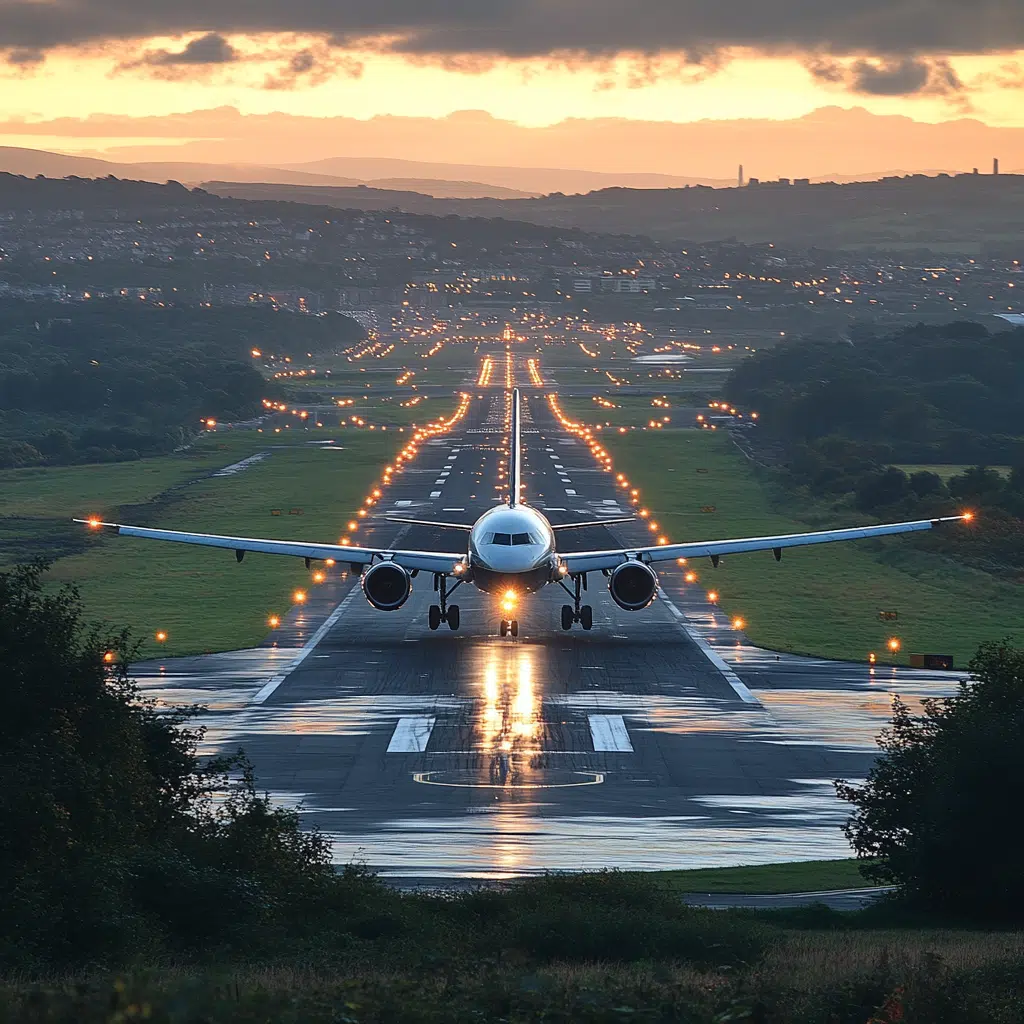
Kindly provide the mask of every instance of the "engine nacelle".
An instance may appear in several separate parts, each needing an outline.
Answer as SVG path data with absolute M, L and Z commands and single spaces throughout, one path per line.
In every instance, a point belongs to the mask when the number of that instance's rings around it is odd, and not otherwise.
M 397 610 L 407 601 L 412 589 L 410 573 L 401 566 L 392 562 L 379 562 L 370 566 L 362 576 L 361 581 L 363 592 L 369 603 L 378 610 L 391 611 Z
M 608 586 L 611 597 L 619 607 L 631 611 L 641 610 L 651 604 L 654 599 L 658 585 L 657 573 L 646 564 L 632 559 L 615 567 L 610 576 Z

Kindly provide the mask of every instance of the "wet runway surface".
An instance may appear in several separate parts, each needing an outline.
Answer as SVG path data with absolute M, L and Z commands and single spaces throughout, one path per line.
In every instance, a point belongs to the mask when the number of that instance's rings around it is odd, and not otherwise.
M 293 612 L 268 645 L 252 650 L 138 665 L 142 688 L 168 703 L 204 703 L 208 750 L 246 748 L 262 786 L 284 804 L 301 805 L 305 821 L 331 837 L 336 862 L 361 861 L 394 876 L 499 878 L 548 870 L 682 868 L 849 856 L 840 828 L 848 809 L 834 797 L 832 779 L 861 779 L 869 768 L 893 692 L 909 698 L 947 693 L 959 674 L 887 669 L 779 655 L 750 646 L 675 565 L 661 573 L 664 594 L 644 612 L 628 613 L 612 603 L 601 574 L 592 574 L 586 598 L 594 607 L 594 629 L 562 632 L 557 618 L 567 595 L 553 585 L 523 601 L 518 639 L 499 639 L 497 600 L 464 585 L 451 600 L 461 607 L 461 629 L 429 631 L 426 610 L 435 599 L 429 575 L 420 574 L 407 605 L 392 614 L 371 609 L 349 577 L 310 590 L 310 602 Z M 469 522 L 502 496 L 504 389 L 475 390 L 468 416 L 448 435 L 431 440 L 386 492 L 378 512 Z M 542 388 L 529 388 L 526 367 L 516 362 L 515 374 L 524 396 L 525 496 L 557 523 L 630 512 L 587 448 L 553 418 Z M 398 527 L 376 519 L 363 542 L 459 551 L 466 535 L 420 526 Z M 562 533 L 559 548 L 595 548 L 651 542 L 641 526 L 627 525 Z

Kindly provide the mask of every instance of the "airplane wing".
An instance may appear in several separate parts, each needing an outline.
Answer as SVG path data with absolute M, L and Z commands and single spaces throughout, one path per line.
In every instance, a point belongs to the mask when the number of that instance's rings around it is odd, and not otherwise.
M 91 528 L 112 530 L 123 536 L 196 545 L 233 550 L 239 562 L 247 551 L 294 556 L 312 560 L 333 560 L 354 565 L 366 565 L 377 560 L 391 560 L 407 569 L 451 574 L 455 565 L 465 562 L 465 553 L 370 548 L 299 541 L 289 541 L 226 536 L 165 530 L 101 522 L 97 520 L 74 519 L 74 522 L 83 524 Z
M 608 569 L 631 559 L 649 563 L 704 556 L 709 556 L 716 565 L 722 555 L 771 549 L 778 560 L 784 548 L 876 537 L 928 530 L 939 524 L 949 522 L 967 522 L 973 517 L 968 513 L 963 515 L 925 520 L 873 526 L 741 539 L 702 541 L 625 549 L 576 552 L 559 555 L 570 574 Z

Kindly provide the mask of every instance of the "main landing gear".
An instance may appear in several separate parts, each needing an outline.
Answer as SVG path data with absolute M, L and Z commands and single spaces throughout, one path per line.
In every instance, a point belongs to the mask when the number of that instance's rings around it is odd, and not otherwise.
M 561 628 L 567 631 L 571 629 L 574 623 L 579 623 L 585 631 L 591 630 L 593 625 L 593 610 L 591 605 L 581 605 L 582 591 L 587 589 L 586 573 L 573 576 L 574 588 L 571 592 L 562 579 L 558 580 L 559 585 L 573 598 L 573 605 L 564 604 L 561 609 Z
M 449 589 L 447 582 L 447 576 L 443 574 L 434 574 L 434 589 L 439 595 L 440 604 L 432 604 L 428 611 L 428 626 L 432 631 L 437 630 L 442 622 L 446 623 L 453 632 L 458 629 L 460 624 L 460 609 L 458 604 L 447 605 L 447 600 L 462 583 L 462 579 L 457 580 Z

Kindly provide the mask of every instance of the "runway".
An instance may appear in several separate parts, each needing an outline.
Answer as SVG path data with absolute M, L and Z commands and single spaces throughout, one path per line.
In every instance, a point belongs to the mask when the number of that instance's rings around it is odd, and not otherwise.
M 567 595 L 554 585 L 523 602 L 518 640 L 498 638 L 496 600 L 464 585 L 451 600 L 461 607 L 461 629 L 429 631 L 426 610 L 435 598 L 429 576 L 419 575 L 407 605 L 392 614 L 371 609 L 349 576 L 316 589 L 267 645 L 253 650 L 140 664 L 135 672 L 143 689 L 166 703 L 204 703 L 208 750 L 246 749 L 255 764 L 259 785 L 330 838 L 336 862 L 361 861 L 388 875 L 422 878 L 500 878 L 549 870 L 682 868 L 849 856 L 840 828 L 848 809 L 834 797 L 832 780 L 863 778 L 875 753 L 874 737 L 887 719 L 892 692 L 913 698 L 949 692 L 959 674 L 887 669 L 785 656 L 754 649 L 674 566 L 661 574 L 664 593 L 644 612 L 626 613 L 612 602 L 600 574 L 592 574 L 587 599 L 594 607 L 594 630 L 562 632 L 557 618 Z M 468 415 L 451 434 L 428 441 L 413 464 L 394 479 L 378 512 L 469 522 L 502 496 L 504 379 L 474 393 Z M 513 376 L 524 389 L 525 496 L 555 523 L 628 513 L 612 477 L 600 469 L 589 450 L 553 418 L 541 386 L 531 388 L 524 361 L 517 360 Z M 377 518 L 362 542 L 458 550 L 466 535 L 419 526 L 396 527 Z M 597 548 L 651 542 L 641 525 L 561 533 L 560 548 Z

